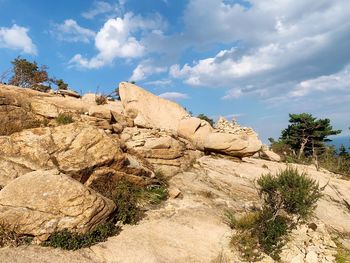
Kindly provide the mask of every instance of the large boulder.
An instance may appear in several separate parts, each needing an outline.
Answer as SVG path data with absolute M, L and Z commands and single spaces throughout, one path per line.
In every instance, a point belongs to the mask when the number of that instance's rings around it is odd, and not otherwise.
M 115 210 L 115 206 L 113 202 L 78 182 L 70 177 L 55 170 L 48 171 L 37 171 L 26 174 L 12 181 L 0 191 L 0 222 L 13 229 L 19 234 L 31 235 L 35 236 L 40 240 L 46 240 L 50 234 L 56 231 L 67 229 L 81 233 L 84 233 L 94 228 L 97 224 L 106 220 L 111 213 Z
M 87 178 L 94 168 L 115 163 L 123 163 L 124 157 L 119 146 L 119 142 L 108 137 L 104 131 L 92 126 L 76 123 L 68 125 L 60 126 L 53 128 L 39 128 L 28 130 L 13 134 L 8 137 L 0 137 L 0 185 L 5 185 L 12 180 L 26 173 L 41 169 L 47 170 L 56 168 L 78 180 L 84 182 Z
M 179 105 L 174 102 L 161 98 L 135 85 L 123 81 L 119 86 L 119 94 L 127 116 L 129 116 L 134 119 L 134 124 L 137 126 L 147 128 L 157 128 L 177 131 L 180 120 L 189 115 L 187 111 Z
M 222 123 L 226 124 L 228 123 L 224 118 L 220 119 L 220 129 L 215 129 L 207 122 L 198 118 L 190 117 L 191 118 L 186 118 L 180 121 L 178 128 L 178 135 L 192 142 L 197 149 L 202 151 L 220 153 L 240 158 L 254 155 L 257 152 L 261 149 L 261 142 L 258 138 L 257 134 L 251 129 L 242 127 L 238 125 L 230 126 L 228 125 L 223 127 Z
M 265 145 L 264 144 L 258 154 L 260 158 L 263 159 L 271 161 L 280 162 L 281 160 L 281 156 L 269 149 L 269 147 Z

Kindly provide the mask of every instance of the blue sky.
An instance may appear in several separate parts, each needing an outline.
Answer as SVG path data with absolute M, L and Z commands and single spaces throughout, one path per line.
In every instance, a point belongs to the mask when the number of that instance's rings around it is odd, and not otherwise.
M 309 112 L 320 118 L 330 118 L 334 127 L 343 130 L 343 135 L 349 135 L 350 117 L 350 2 L 343 0 L 266 0 L 127 0 L 112 1 L 64 0 L 59 1 L 29 0 L 0 0 L 0 73 L 11 66 L 10 61 L 19 55 L 26 58 L 48 66 L 50 75 L 64 79 L 70 87 L 80 92 L 111 92 L 120 81 L 133 80 L 139 85 L 162 97 L 173 99 L 195 114 L 204 113 L 211 117 L 216 118 L 221 115 L 229 118 L 236 117 L 240 124 L 253 127 L 265 142 L 268 137 L 278 137 L 281 130 L 287 126 L 289 113 Z

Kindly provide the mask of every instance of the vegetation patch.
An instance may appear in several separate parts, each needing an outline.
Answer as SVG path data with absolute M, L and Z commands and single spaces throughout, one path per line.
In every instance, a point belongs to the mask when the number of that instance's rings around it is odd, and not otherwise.
M 234 247 L 237 247 L 243 260 L 251 262 L 260 260 L 263 252 L 267 254 L 276 260 L 280 259 L 279 255 L 288 238 L 288 233 L 295 227 L 297 223 L 310 217 L 315 209 L 317 201 L 322 195 L 321 190 L 316 182 L 303 173 L 300 174 L 297 169 L 288 168 L 274 175 L 268 174 L 263 176 L 257 181 L 259 189 L 259 193 L 263 202 L 263 207 L 261 211 L 248 213 L 238 218 L 231 212 L 226 212 L 226 221 L 231 228 L 235 230 L 235 234 L 232 238 L 231 243 Z
M 67 250 L 76 250 L 81 248 L 88 247 L 100 242 L 106 241 L 108 237 L 115 235 L 120 232 L 120 228 L 110 221 L 109 223 L 104 223 L 99 225 L 92 231 L 85 234 L 74 233 L 67 230 L 63 230 L 58 232 L 53 233 L 48 240 L 43 243 L 43 246 L 50 246 L 55 248 L 59 248 Z
M 7 226 L 3 224 L 0 224 L 0 247 L 10 246 L 13 247 L 17 246 L 30 244 L 33 238 L 34 237 L 23 235 L 19 235 L 13 230 L 8 230 L 11 229 Z
M 103 95 L 96 95 L 95 100 L 96 104 L 98 105 L 102 105 L 107 104 L 107 97 Z
M 66 125 L 74 122 L 74 120 L 72 114 L 66 113 L 61 113 L 55 118 L 55 122 L 56 120 L 57 124 L 62 125 Z

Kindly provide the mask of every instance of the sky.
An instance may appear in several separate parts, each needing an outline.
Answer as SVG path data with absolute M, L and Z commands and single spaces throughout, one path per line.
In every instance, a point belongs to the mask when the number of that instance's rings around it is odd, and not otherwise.
M 334 128 L 343 130 L 342 136 L 349 136 L 350 116 L 350 1 L 346 0 L 183 0 L 90 0 L 64 0 L 58 1 L 36 0 L 0 0 L 0 74 L 11 67 L 11 61 L 18 56 L 49 66 L 49 75 L 66 80 L 71 88 L 81 93 L 92 92 L 108 94 L 114 90 L 120 81 L 131 81 L 157 95 L 177 102 L 196 115 L 203 113 L 214 119 L 223 116 L 230 120 L 235 117 L 242 126 L 253 127 L 265 143 L 268 137 L 278 138 L 282 129 L 288 126 L 288 114 L 307 112 L 319 118 L 329 118 Z

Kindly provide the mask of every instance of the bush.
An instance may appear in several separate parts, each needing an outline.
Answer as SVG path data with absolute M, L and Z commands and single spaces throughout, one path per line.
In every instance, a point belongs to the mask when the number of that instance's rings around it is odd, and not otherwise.
M 279 255 L 285 243 L 287 235 L 292 228 L 296 225 L 300 218 L 305 219 L 312 215 L 318 200 L 322 195 L 321 190 L 318 185 L 314 180 L 308 178 L 305 173 L 299 173 L 297 169 L 288 168 L 275 175 L 268 174 L 261 177 L 258 181 L 260 195 L 263 201 L 263 207 L 261 211 L 249 213 L 237 219 L 232 212 L 226 212 L 226 220 L 230 227 L 236 229 L 237 233 L 232 238 L 231 243 L 237 247 L 241 253 L 243 259 L 249 261 L 255 261 L 260 260 L 262 251 L 274 259 L 279 261 Z M 294 219 L 297 215 L 297 220 Z
M 318 184 L 315 180 L 309 179 L 305 173 L 299 174 L 298 169 L 289 167 L 275 176 L 268 174 L 261 177 L 257 182 L 260 187 L 259 192 L 264 201 L 266 207 L 275 214 L 283 210 L 289 214 L 297 215 L 301 218 L 306 218 L 311 215 L 315 208 L 318 200 L 322 195 Z
M 56 122 L 60 125 L 66 125 L 74 122 L 73 117 L 71 114 L 67 113 L 61 113 L 55 118 Z
M 75 250 L 86 247 L 89 247 L 97 243 L 102 242 L 107 240 L 107 238 L 114 235 L 120 231 L 120 228 L 114 224 L 110 222 L 111 223 L 104 223 L 97 226 L 96 229 L 85 234 L 74 233 L 67 230 L 64 230 L 53 233 L 48 240 L 43 243 L 43 246 L 50 246 L 56 248 L 61 248 L 67 250 Z
M 141 190 L 141 187 L 137 186 L 136 185 L 125 180 L 121 180 L 116 186 L 112 194 L 112 199 L 116 205 L 116 209 L 114 218 L 116 221 L 120 221 L 125 224 L 136 224 L 142 217 L 142 213 L 138 205 L 139 198 Z

